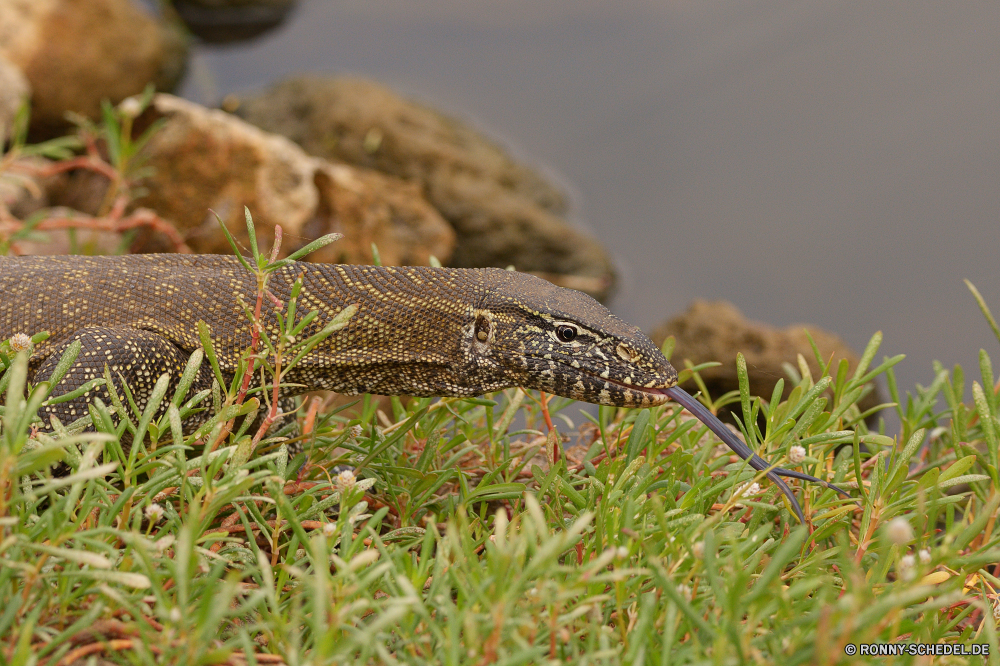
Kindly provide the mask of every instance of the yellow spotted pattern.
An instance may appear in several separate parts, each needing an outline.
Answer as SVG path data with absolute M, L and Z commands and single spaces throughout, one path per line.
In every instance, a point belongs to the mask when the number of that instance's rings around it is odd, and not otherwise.
M 314 309 L 320 314 L 303 335 L 318 331 L 350 303 L 360 308 L 347 326 L 309 353 L 288 380 L 310 389 L 326 389 L 348 394 L 365 393 L 452 396 L 472 396 L 513 386 L 538 389 L 580 400 L 615 406 L 649 406 L 667 401 L 664 395 L 643 390 L 674 386 L 677 373 L 642 331 L 621 321 L 588 295 L 555 286 L 534 276 L 498 269 L 466 269 L 340 265 L 296 263 L 283 268 L 271 278 L 270 291 L 284 303 L 297 276 L 303 275 L 304 285 L 297 312 L 302 316 Z M 198 343 L 197 321 L 208 323 L 223 372 L 233 374 L 241 350 L 250 345 L 250 326 L 238 302 L 255 303 L 256 281 L 234 257 L 215 255 L 135 255 L 120 257 L 0 257 L 0 339 L 48 330 L 52 337 L 37 346 L 31 361 L 32 378 L 47 378 L 68 343 L 80 339 L 82 352 L 56 392 L 65 393 L 104 373 L 106 365 L 132 388 L 140 408 L 157 378 L 166 371 L 176 381 Z M 86 414 L 88 396 L 52 407 L 49 412 L 68 422 Z M 276 325 L 274 304 L 265 298 L 264 319 L 272 335 Z M 192 389 L 199 390 L 211 385 L 211 372 L 206 362 Z

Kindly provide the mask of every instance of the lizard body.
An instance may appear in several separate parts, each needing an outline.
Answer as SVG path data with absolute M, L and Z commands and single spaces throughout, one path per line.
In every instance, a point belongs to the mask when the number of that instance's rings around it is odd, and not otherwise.
M 275 272 L 267 285 L 278 301 L 286 302 L 296 277 L 304 280 L 296 313 L 301 317 L 315 309 L 319 314 L 302 335 L 312 335 L 352 303 L 360 308 L 346 326 L 307 354 L 287 381 L 301 386 L 285 394 L 323 388 L 347 394 L 365 393 L 452 396 L 471 396 L 514 386 L 537 389 L 588 402 L 625 407 L 650 407 L 678 399 L 757 470 L 771 469 L 707 410 L 676 386 L 677 372 L 641 330 L 620 320 L 589 296 L 553 285 L 533 276 L 500 269 L 463 269 L 291 263 Z M 48 330 L 50 337 L 36 348 L 29 367 L 29 379 L 47 377 L 68 345 L 80 339 L 81 353 L 54 393 L 67 393 L 110 370 L 117 383 L 120 374 L 142 408 L 156 379 L 166 371 L 176 382 L 190 354 L 200 347 L 197 322 L 208 323 L 222 372 L 232 377 L 242 351 L 250 345 L 251 329 L 243 307 L 256 301 L 256 279 L 233 257 L 218 255 L 132 255 L 120 257 L 0 257 L 0 339 Z M 87 395 L 42 410 L 67 422 L 87 414 Z M 790 498 L 801 520 L 802 515 L 794 496 L 778 475 L 817 481 L 813 477 L 776 467 L 767 473 Z M 192 389 L 211 387 L 212 371 L 203 365 Z M 264 327 L 276 330 L 277 311 L 265 301 Z M 94 390 L 105 398 L 104 387 Z

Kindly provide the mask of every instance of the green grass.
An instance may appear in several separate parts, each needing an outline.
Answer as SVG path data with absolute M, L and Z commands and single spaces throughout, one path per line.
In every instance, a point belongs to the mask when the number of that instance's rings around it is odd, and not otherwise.
M 901 356 L 873 365 L 881 337 L 875 335 L 852 374 L 842 362 L 812 378 L 804 361 L 789 370 L 790 397 L 752 398 L 744 391 L 715 398 L 710 407 L 741 403 L 749 443 L 770 460 L 831 480 L 854 493 L 857 505 L 817 485 L 797 487 L 810 526 L 799 526 L 779 492 L 760 478 L 762 494 L 747 498 L 740 493 L 756 477 L 701 425 L 672 405 L 646 410 L 600 408 L 597 419 L 582 415 L 571 401 L 554 398 L 546 403 L 562 436 L 544 427 L 543 398 L 514 389 L 478 399 L 394 399 L 382 406 L 368 395 L 348 409 L 298 413 L 307 453 L 289 456 L 288 439 L 249 431 L 249 421 L 269 404 L 266 390 L 242 392 L 239 380 L 192 397 L 161 387 L 142 414 L 125 394 L 91 406 L 91 432 L 83 421 L 40 433 L 32 422 L 52 383 L 26 384 L 26 356 L 0 342 L 0 395 L 4 396 L 0 438 L 0 664 L 61 664 L 87 654 L 124 664 L 536 664 L 836 664 L 870 660 L 845 655 L 845 645 L 876 642 L 988 644 L 991 664 L 999 660 L 995 615 L 1000 536 L 995 529 L 998 494 L 998 395 L 989 356 L 983 351 L 977 380 L 938 366 L 929 386 L 900 395 L 891 371 Z M 856 401 L 879 379 L 886 382 L 902 427 L 898 438 L 868 431 Z M 183 433 L 181 418 L 200 407 L 214 416 L 195 433 Z M 278 335 L 259 344 L 290 362 L 298 349 Z M 807 451 L 799 465 L 787 461 L 794 445 Z M 49 465 L 64 460 L 69 475 L 52 476 Z M 333 469 L 341 463 L 355 468 L 357 479 Z M 121 446 L 126 429 L 141 446 Z M 939 657 L 933 663 L 966 663 L 965 658 Z M 881 657 L 876 663 L 928 663 Z M 213 362 L 210 348 L 191 363 Z M 250 268 L 266 274 L 268 260 Z

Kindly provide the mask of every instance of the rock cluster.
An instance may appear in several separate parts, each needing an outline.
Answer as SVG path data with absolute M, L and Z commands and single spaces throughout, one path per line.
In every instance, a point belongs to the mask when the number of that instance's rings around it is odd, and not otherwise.
M 466 124 L 419 103 L 404 98 L 380 84 L 358 78 L 305 76 L 283 81 L 260 94 L 229 100 L 233 112 L 255 125 L 290 138 L 311 154 L 386 173 L 416 184 L 427 199 L 454 228 L 458 242 L 450 265 L 465 267 L 514 265 L 518 270 L 541 273 L 559 283 L 561 276 L 599 297 L 607 297 L 615 272 L 606 251 L 591 237 L 569 224 L 563 217 L 567 205 L 562 194 L 532 170 L 514 161 L 509 154 Z
M 286 138 L 265 132 L 222 111 L 210 110 L 167 94 L 156 95 L 148 111 L 140 119 L 140 124 L 160 120 L 163 124 L 147 146 L 152 174 L 145 182 L 146 195 L 136 201 L 173 221 L 195 252 L 224 253 L 231 250 L 214 217 L 217 213 L 240 242 L 246 243 L 243 206 L 251 209 L 262 244 L 268 241 L 276 224 L 282 224 L 285 250 L 289 252 L 328 232 L 344 233 L 344 241 L 328 246 L 310 258 L 314 261 L 372 263 L 372 244 L 376 243 L 384 264 L 428 264 L 431 255 L 446 261 L 454 249 L 454 232 L 413 185 L 390 176 L 312 157 Z M 134 249 L 143 252 L 170 250 L 164 239 L 145 232 L 137 241 Z
M 427 264 L 433 256 L 446 265 L 466 267 L 511 265 L 605 299 L 613 286 L 614 270 L 609 256 L 595 240 L 566 221 L 563 193 L 469 126 L 399 96 L 380 85 L 363 80 L 298 77 L 236 104 L 238 116 L 208 109 L 164 94 L 156 95 L 149 110 L 134 123 L 136 137 L 156 119 L 163 123 L 142 152 L 150 173 L 134 190 L 145 195 L 128 197 L 127 210 L 163 221 L 159 226 L 141 226 L 129 249 L 138 253 L 179 249 L 178 239 L 195 252 L 228 252 L 228 244 L 209 210 L 219 214 L 239 238 L 243 231 L 243 206 L 249 206 L 263 235 L 281 223 L 288 252 L 329 231 L 343 232 L 345 239 L 312 256 L 313 261 L 372 262 L 374 243 L 384 264 Z M 155 17 L 132 0 L 3 0 L 0 4 L 0 124 L 8 128 L 22 101 L 30 96 L 33 140 L 70 132 L 67 114 L 100 122 L 104 99 L 115 105 L 153 85 L 160 91 L 170 91 L 184 72 L 187 43 L 175 21 Z M 62 205 L 64 218 L 78 212 L 97 218 L 106 217 L 117 194 L 108 190 L 112 180 L 98 170 L 78 170 L 59 178 L 38 177 L 38 167 L 20 164 L 24 173 L 1 193 L 8 212 Z M 233 19 L 272 16 L 261 24 L 278 23 L 295 5 L 291 0 L 244 1 L 188 0 L 178 5 L 174 19 L 194 14 L 230 25 Z M 48 228 L 50 245 L 27 239 L 18 246 L 21 251 L 54 252 L 69 250 L 70 232 Z M 95 251 L 117 248 L 115 224 L 89 237 Z

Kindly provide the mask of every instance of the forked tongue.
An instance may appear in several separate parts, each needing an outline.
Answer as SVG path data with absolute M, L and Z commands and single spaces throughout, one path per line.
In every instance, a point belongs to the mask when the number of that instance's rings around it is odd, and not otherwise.
M 800 522 L 805 523 L 805 518 L 798 502 L 791 489 L 780 477 L 788 477 L 818 483 L 837 492 L 846 497 L 851 497 L 847 492 L 827 482 L 803 473 L 779 467 L 773 467 L 763 459 L 757 455 L 721 421 L 696 399 L 678 386 L 658 390 L 685 408 L 704 424 L 740 457 L 758 471 L 766 471 L 766 476 L 777 485 L 789 500 Z

